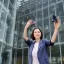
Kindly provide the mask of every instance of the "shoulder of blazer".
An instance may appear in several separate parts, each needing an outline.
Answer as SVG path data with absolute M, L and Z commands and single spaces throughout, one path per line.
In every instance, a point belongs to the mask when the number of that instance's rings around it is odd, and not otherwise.
M 44 42 L 47 40 L 43 39 L 41 41 L 42 43 L 46 43 Z

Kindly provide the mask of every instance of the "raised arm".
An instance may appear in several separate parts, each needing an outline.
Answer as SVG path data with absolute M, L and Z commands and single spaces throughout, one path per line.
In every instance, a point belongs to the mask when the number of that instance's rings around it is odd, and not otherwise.
M 58 22 L 54 22 L 54 31 L 51 41 L 53 44 L 55 42 L 58 32 L 60 25 L 60 20 L 58 16 L 57 18 Z
M 31 21 L 33 20 L 29 20 L 26 25 L 24 29 L 23 37 L 26 41 L 30 38 L 27 37 L 27 29 L 28 29 L 30 25 L 34 24 L 36 24 Z
M 31 24 L 32 20 L 29 20 L 26 25 L 24 29 L 23 37 L 26 41 L 30 38 L 27 37 L 27 30 L 32 23 Z
M 27 30 L 31 24 L 36 24 L 31 21 L 33 20 L 29 20 L 26 25 L 24 29 L 23 37 L 25 41 L 26 44 L 30 47 L 30 46 L 33 41 L 27 37 Z

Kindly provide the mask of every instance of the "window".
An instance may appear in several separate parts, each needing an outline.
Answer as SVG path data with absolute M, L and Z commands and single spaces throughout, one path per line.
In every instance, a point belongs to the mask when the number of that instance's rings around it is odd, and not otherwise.
M 6 14 L 7 14 L 5 10 L 3 9 L 2 8 L 1 17 L 1 21 L 4 22 L 5 22 L 6 18 Z
M 5 39 L 6 43 L 11 44 L 11 34 L 13 25 L 12 21 L 13 22 L 10 17 L 11 16 L 7 16 L 6 25 L 7 27 L 5 33 Z
M 49 15 L 54 15 L 55 14 L 55 10 L 54 6 L 55 5 L 49 7 Z
M 38 28 L 41 28 L 39 29 L 43 30 L 43 22 L 42 24 L 43 21 L 42 20 L 38 20 L 37 22 Z
M 49 22 L 48 18 L 47 18 L 43 20 L 44 22 L 44 38 L 46 39 L 50 39 L 50 35 L 49 28 Z
M 23 64 L 28 64 L 28 48 L 26 48 L 25 50 L 24 48 L 23 60 Z
M 10 54 L 11 51 L 12 53 L 11 48 L 10 46 L 3 45 L 2 52 L 2 56 L 1 54 L 2 58 L 2 64 L 9 64 L 11 59 L 11 54 L 10 56 L 11 52 Z
M 48 0 L 43 0 L 43 7 L 49 6 L 48 5 Z
M 10 0 L 10 2 L 14 5 L 15 4 L 15 0 Z
M 17 40 L 18 36 L 16 31 L 14 34 L 14 36 L 13 47 L 17 47 Z
M 30 20 L 31 18 L 34 22 L 36 19 L 36 12 L 34 12 L 30 14 Z
M 30 11 L 30 7 L 29 2 L 26 6 L 24 5 L 25 14 L 28 14 Z
M 64 44 L 61 44 L 61 48 L 62 58 L 62 64 L 64 64 Z
M 56 6 L 56 12 L 58 16 L 64 16 L 63 4 L 62 1 L 60 4 L 59 2 Z
M 30 10 L 31 12 L 36 10 L 36 2 L 34 2 L 30 4 Z
M 17 52 L 17 49 L 14 49 L 14 48 L 12 49 L 12 64 L 17 63 L 17 62 L 20 62 L 18 61 L 18 58 L 20 58 L 20 57 L 22 53 L 21 52 L 22 52 L 22 50 L 20 50 L 20 53 Z M 17 54 L 19 54 L 17 55 Z M 19 57 L 18 56 L 19 55 Z M 21 61 L 23 61 L 21 60 Z M 15 61 L 17 61 L 15 62 Z M 19 59 L 20 60 L 20 59 Z
M 59 32 L 59 40 L 62 42 L 64 42 L 64 30 L 63 30 Z
M 48 8 L 44 8 L 46 9 L 43 9 L 43 16 L 44 18 L 48 17 Z
M 6 13 L 4 9 L 2 9 L 2 11 L 0 21 L 0 38 L 2 42 L 4 37 L 4 33 L 5 23 L 6 17 Z
M 12 18 L 14 17 L 14 9 L 11 3 L 9 5 L 9 12 Z
M 22 49 L 18 49 L 17 52 L 14 49 L 13 54 L 14 54 L 14 58 L 16 57 L 15 55 L 17 54 L 17 61 L 16 64 L 22 64 L 22 60 L 23 58 L 22 58 L 22 53 L 23 52 Z M 15 52 L 16 52 L 16 53 Z M 15 54 L 14 53 L 15 53 Z M 13 64 L 14 64 L 14 63 Z
M 49 0 L 49 4 L 52 5 L 50 4 L 56 3 L 56 0 Z
M 54 23 L 52 21 L 52 15 L 50 18 L 50 27 L 51 25 L 50 29 L 51 27 L 51 32 L 55 31 L 54 30 Z
M 4 0 L 4 5 L 7 9 L 8 6 L 8 2 L 10 2 L 8 0 Z
M 17 15 L 22 16 L 23 16 L 25 12 L 24 7 L 25 6 L 20 6 L 17 10 L 17 14 L 15 15 L 19 16 Z
M 37 9 L 38 9 L 42 8 L 42 0 L 37 0 Z
M 42 18 L 42 10 L 38 10 L 37 13 L 37 20 L 43 19 Z
M 51 49 L 51 58 L 52 56 L 51 60 L 51 64 L 61 64 L 60 55 L 60 50 L 59 45 L 55 45 L 57 46 L 52 46 Z
M 25 14 L 28 14 L 29 12 L 29 8 L 25 8 Z
M 30 18 L 30 14 L 28 14 L 24 16 L 24 22 L 27 22 Z

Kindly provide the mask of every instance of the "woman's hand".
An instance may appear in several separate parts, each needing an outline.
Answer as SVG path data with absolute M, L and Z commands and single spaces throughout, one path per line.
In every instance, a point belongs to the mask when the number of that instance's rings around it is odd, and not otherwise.
M 28 27 L 31 25 L 36 23 L 31 21 L 33 20 L 29 20 L 26 25 L 25 27 L 29 28 Z
M 26 41 L 30 38 L 27 37 L 27 30 L 30 25 L 35 24 L 36 23 L 31 21 L 33 20 L 29 20 L 26 25 L 24 29 L 23 37 Z
M 59 29 L 60 25 L 60 19 L 61 18 L 57 17 L 57 22 L 54 22 L 54 27 L 55 29 Z
M 57 22 L 54 22 L 54 31 L 51 41 L 53 44 L 55 42 L 58 32 L 58 30 L 60 26 L 60 20 L 58 16 L 57 18 Z

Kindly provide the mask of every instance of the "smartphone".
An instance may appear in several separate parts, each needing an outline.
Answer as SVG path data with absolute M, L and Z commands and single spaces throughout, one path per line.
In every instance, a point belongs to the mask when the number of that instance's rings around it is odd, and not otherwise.
M 32 20 L 33 24 L 35 21 Z
M 32 22 L 32 23 L 36 23 L 33 19 Z
M 52 22 L 57 22 L 57 18 L 54 14 L 52 17 Z

